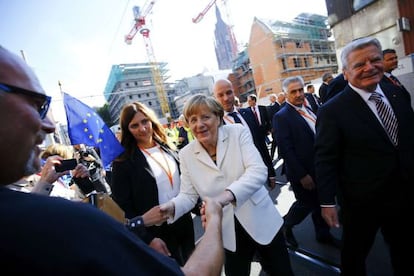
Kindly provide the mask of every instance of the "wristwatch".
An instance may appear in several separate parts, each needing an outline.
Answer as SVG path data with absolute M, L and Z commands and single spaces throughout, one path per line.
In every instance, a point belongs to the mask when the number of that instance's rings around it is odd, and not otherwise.
M 143 218 L 141 217 L 143 216 L 137 216 L 131 219 L 127 219 L 126 223 L 126 227 L 131 230 L 133 229 L 137 229 L 145 227 Z

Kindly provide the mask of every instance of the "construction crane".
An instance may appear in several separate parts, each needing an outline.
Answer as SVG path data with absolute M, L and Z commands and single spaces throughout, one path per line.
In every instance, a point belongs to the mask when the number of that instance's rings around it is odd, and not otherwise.
M 170 116 L 170 111 L 166 93 L 164 86 L 163 79 L 162 75 L 155 57 L 150 36 L 150 31 L 146 24 L 146 17 L 151 11 L 156 1 L 148 1 L 143 5 L 141 10 L 138 6 L 133 6 L 134 20 L 135 22 L 129 33 L 125 37 L 125 42 L 130 45 L 135 36 L 138 32 L 142 35 L 145 45 L 149 62 L 151 66 L 152 75 L 153 77 L 157 95 L 160 103 L 161 110 L 164 116 L 168 119 Z
M 206 7 L 202 12 L 201 12 L 194 18 L 192 20 L 193 23 L 198 23 L 203 19 L 205 15 L 209 10 L 216 2 L 216 0 L 212 0 Z

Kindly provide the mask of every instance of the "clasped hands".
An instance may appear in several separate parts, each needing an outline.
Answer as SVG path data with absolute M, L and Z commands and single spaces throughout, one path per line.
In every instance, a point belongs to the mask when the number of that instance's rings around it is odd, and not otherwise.
M 200 209 L 201 219 L 204 228 L 208 222 L 208 218 L 214 215 L 222 215 L 222 208 L 227 205 L 234 201 L 234 195 L 228 190 L 226 190 L 219 195 L 213 198 L 205 197 L 202 204 Z M 169 219 L 173 219 L 175 215 L 175 207 L 174 202 L 170 201 L 163 204 L 154 207 L 148 211 L 143 215 L 145 226 L 160 225 Z

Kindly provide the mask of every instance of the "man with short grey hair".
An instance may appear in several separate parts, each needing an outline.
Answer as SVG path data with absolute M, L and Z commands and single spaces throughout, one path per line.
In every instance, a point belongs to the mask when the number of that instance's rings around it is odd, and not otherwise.
M 413 193 L 414 165 L 414 111 L 404 96 L 400 87 L 380 82 L 383 76 L 383 62 L 381 44 L 377 39 L 368 37 L 352 41 L 344 47 L 341 56 L 344 76 L 348 83 L 344 90 L 320 107 L 316 124 L 315 157 L 317 186 L 319 201 L 322 208 L 322 215 L 330 227 L 338 227 L 341 222 L 343 227 L 341 258 L 342 275 L 367 275 L 365 263 L 378 231 L 381 230 L 389 249 L 394 275 L 405 275 L 412 267 L 411 255 L 406 253 L 406 246 L 414 243 L 410 227 L 402 227 L 401 222 L 412 216 L 414 205 L 412 198 Z M 341 217 L 337 217 L 337 203 L 341 211 Z

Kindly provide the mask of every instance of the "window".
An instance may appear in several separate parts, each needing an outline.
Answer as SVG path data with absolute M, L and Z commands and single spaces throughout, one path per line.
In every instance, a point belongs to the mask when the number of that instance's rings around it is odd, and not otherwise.
M 283 58 L 281 59 L 283 70 L 286 70 L 288 66 L 287 66 L 285 58 Z
M 310 65 L 309 64 L 309 60 L 306 56 L 304 59 L 304 61 L 305 67 L 309 67 Z
M 294 66 L 296 68 L 302 67 L 301 60 L 300 58 L 293 58 Z
M 377 0 L 353 0 L 353 7 L 354 11 L 357 11 L 363 8 L 376 1 Z
M 152 102 L 150 100 L 148 103 L 149 106 L 152 106 Z

